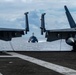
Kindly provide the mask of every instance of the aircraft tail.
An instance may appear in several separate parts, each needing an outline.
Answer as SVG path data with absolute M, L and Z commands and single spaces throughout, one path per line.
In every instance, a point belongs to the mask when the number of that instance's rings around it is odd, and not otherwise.
M 71 28 L 75 28 L 76 26 L 75 22 L 70 13 L 67 7 L 68 6 L 64 6 L 66 12 L 67 18 L 69 22 Z
M 41 30 L 41 35 L 43 35 L 43 31 L 44 33 L 46 31 L 45 27 L 45 23 L 44 16 L 46 13 L 43 13 L 41 16 L 41 28 L 40 26 Z
M 25 27 L 26 35 L 28 31 L 29 33 L 29 27 L 28 16 L 28 12 L 24 13 L 25 15 L 26 22 L 25 20 L 26 24 L 26 29 Z

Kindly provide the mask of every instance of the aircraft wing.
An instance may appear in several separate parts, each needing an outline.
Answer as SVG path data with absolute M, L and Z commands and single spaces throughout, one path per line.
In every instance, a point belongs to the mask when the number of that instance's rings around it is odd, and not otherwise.
M 0 31 L 25 31 L 25 29 L 20 29 L 8 28 L 0 28 Z
M 24 12 L 25 18 L 26 25 L 25 23 L 26 27 L 25 29 L 19 29 L 7 28 L 0 28 L 0 40 L 11 41 L 12 38 L 16 37 L 20 37 L 25 34 L 26 31 L 26 35 L 29 30 L 29 26 L 28 17 L 28 12 L 26 12 L 25 14 Z
M 24 33 L 25 29 L 19 29 L 7 28 L 0 28 L 0 39 L 2 40 L 9 41 L 13 38 L 18 37 L 22 37 L 20 36 L 24 35 Z
M 70 28 L 66 29 L 62 29 L 50 30 L 46 30 L 46 35 L 45 36 L 47 39 L 47 41 L 53 41 L 61 39 L 67 39 L 67 38 L 75 35 L 76 33 L 76 29 L 74 28 Z

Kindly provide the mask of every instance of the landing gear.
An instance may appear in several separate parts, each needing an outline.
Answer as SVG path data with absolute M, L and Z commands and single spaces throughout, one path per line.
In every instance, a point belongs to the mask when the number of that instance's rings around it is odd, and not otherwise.
M 73 45 L 73 50 L 71 51 L 76 52 L 76 45 Z

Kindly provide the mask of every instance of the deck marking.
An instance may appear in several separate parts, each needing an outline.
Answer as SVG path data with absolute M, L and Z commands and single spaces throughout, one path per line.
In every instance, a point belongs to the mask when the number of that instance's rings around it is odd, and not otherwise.
M 0 75 L 3 75 L 1 72 Z
M 12 58 L 16 56 L 14 56 L 4 55 L 0 55 L 0 57 L 12 57 Z
M 64 75 L 76 75 L 76 70 L 71 69 L 66 67 L 54 64 L 46 61 L 42 60 L 32 57 L 26 55 L 18 54 L 20 53 L 11 52 L 7 52 L 7 53 L 12 55 L 13 56 L 17 57 L 30 62 L 41 66 L 52 70 L 56 72 L 60 73 Z

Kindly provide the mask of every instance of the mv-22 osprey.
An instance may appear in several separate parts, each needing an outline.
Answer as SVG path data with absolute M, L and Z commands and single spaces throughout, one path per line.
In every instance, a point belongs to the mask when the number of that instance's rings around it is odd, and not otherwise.
M 61 39 L 65 39 L 66 43 L 69 45 L 73 46 L 73 49 L 75 52 L 76 48 L 76 24 L 71 15 L 67 7 L 68 6 L 64 6 L 66 12 L 65 12 L 68 20 L 71 28 L 65 29 L 60 29 L 50 30 L 46 30 L 45 26 L 45 22 L 44 17 L 45 13 L 44 12 L 41 16 L 41 28 L 40 26 L 41 30 L 41 31 L 42 36 L 44 31 L 46 33 L 45 36 L 47 38 L 47 42 L 48 40 L 49 42 Z
M 27 12 L 25 13 L 24 13 L 26 20 L 26 28 L 24 29 L 18 29 L 6 28 L 0 28 L 0 39 L 6 41 L 11 41 L 12 38 L 20 37 L 26 33 L 26 35 L 29 30 L 28 17 L 28 12 Z

